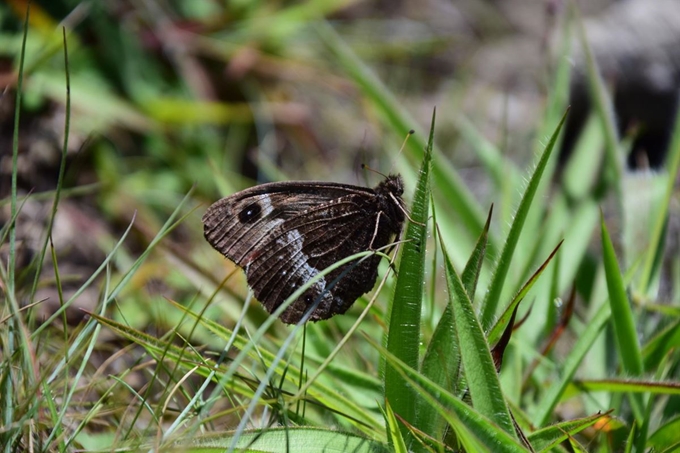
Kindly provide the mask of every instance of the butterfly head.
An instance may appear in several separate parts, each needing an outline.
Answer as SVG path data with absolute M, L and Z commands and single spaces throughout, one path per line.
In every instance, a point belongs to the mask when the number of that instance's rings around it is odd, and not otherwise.
M 404 190 L 404 184 L 403 179 L 400 175 L 396 174 L 390 174 L 373 189 L 377 194 L 382 195 L 388 196 L 393 195 L 400 200 L 403 194 Z

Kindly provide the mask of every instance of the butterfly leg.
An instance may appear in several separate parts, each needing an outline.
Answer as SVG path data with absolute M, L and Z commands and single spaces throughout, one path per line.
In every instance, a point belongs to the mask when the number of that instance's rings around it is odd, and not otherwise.
M 369 250 L 374 250 L 373 246 L 373 242 L 377 236 L 378 228 L 380 220 L 380 216 L 384 214 L 380 210 L 376 219 L 376 225 L 374 229 L 374 233 L 369 246 Z M 399 240 L 401 235 L 401 231 L 399 231 L 395 238 L 393 245 L 389 246 L 385 252 L 388 256 L 391 254 Z M 395 266 L 393 260 L 388 264 L 396 276 L 397 270 Z
M 403 207 L 401 202 L 391 193 L 389 195 L 393 200 L 397 206 L 404 214 L 407 219 L 412 222 L 416 224 L 421 226 L 425 226 L 427 224 L 416 221 L 410 217 L 410 216 L 406 209 Z
M 384 214 L 383 213 L 382 211 L 379 211 L 377 216 L 376 217 L 375 227 L 374 230 L 373 235 L 369 244 L 368 250 L 374 250 L 373 245 L 374 241 L 377 236 L 380 222 L 380 216 Z

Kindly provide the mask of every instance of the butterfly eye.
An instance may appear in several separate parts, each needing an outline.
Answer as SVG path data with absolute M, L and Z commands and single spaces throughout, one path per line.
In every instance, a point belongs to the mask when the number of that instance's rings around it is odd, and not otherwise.
M 258 203 L 253 203 L 244 208 L 238 215 L 240 222 L 245 223 L 249 223 L 258 218 L 262 210 Z

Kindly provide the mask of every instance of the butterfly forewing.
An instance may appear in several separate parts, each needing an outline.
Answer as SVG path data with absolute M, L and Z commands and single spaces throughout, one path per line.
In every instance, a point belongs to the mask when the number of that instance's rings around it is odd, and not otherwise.
M 255 295 L 271 313 L 297 289 L 332 264 L 344 258 L 365 250 L 375 250 L 388 244 L 392 237 L 399 234 L 404 218 L 403 209 L 400 205 L 403 183 L 399 175 L 388 177 L 374 189 L 332 183 L 310 182 L 272 183 L 254 187 L 225 198 L 212 205 L 203 217 L 205 237 L 211 245 L 246 271 L 247 280 Z M 379 256 L 372 256 L 363 261 L 350 263 L 322 277 L 284 311 L 280 318 L 287 323 L 297 323 L 312 304 L 319 302 L 309 318 L 315 322 L 346 311 L 358 297 L 372 289 L 376 281 Z

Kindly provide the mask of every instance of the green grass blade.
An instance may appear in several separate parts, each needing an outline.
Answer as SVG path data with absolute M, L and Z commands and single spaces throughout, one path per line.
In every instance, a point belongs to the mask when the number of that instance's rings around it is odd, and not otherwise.
M 401 254 L 394 296 L 391 306 L 389 328 L 386 341 L 387 349 L 410 366 L 417 370 L 419 363 L 420 333 L 420 324 L 422 305 L 424 298 L 424 285 L 427 232 L 426 225 L 428 218 L 430 195 L 430 176 L 432 149 L 434 136 L 435 114 L 433 111 L 432 121 L 427 149 L 414 195 L 410 217 L 406 222 L 405 242 Z M 387 365 L 385 372 L 385 397 L 396 414 L 410 424 L 415 424 L 416 395 L 396 370 Z M 402 426 L 402 433 L 406 439 L 411 439 L 410 433 Z
M 548 451 L 559 446 L 563 442 L 581 431 L 594 425 L 599 420 L 600 420 L 608 415 L 599 413 L 585 418 L 569 420 L 564 422 L 557 423 L 536 431 L 527 436 L 533 448 L 537 451 Z
M 58 205 L 60 200 L 66 165 L 66 160 L 68 149 L 68 144 L 70 125 L 70 110 L 71 106 L 70 91 L 70 78 L 66 32 L 63 28 L 64 59 L 66 82 L 65 117 L 64 134 L 64 138 L 62 146 L 62 152 L 56 188 L 51 212 L 46 229 L 47 233 L 44 240 L 36 266 L 36 270 L 29 300 L 33 300 L 37 288 L 48 243 L 51 236 Z
M 526 278 L 530 275 L 538 257 L 546 255 L 556 242 L 563 238 L 568 228 L 559 223 L 553 223 L 554 229 L 548 226 L 554 217 L 554 200 L 560 195 L 554 192 L 555 171 L 558 167 L 558 159 L 550 159 L 547 164 L 541 182 L 536 190 L 533 206 L 525 221 L 524 231 L 538 232 L 520 239 L 519 248 L 521 252 L 517 254 L 518 264 L 523 271 L 513 273 L 519 278 Z M 538 122 L 533 148 L 535 157 L 541 155 L 545 148 L 545 139 L 551 136 L 557 124 L 569 107 L 569 96 L 571 80 L 572 61 L 571 56 L 572 35 L 571 18 L 564 14 L 561 34 L 557 39 L 561 41 L 555 60 L 556 66 L 550 75 L 545 109 Z M 503 199 L 514 201 L 517 186 L 506 183 Z M 513 217 L 507 213 L 514 204 L 504 208 L 500 217 L 503 223 L 511 224 Z M 560 148 L 560 136 L 555 147 Z M 537 236 L 544 240 L 534 240 Z
M 522 176 L 518 170 L 516 163 L 512 161 L 495 145 L 482 135 L 464 115 L 459 114 L 456 119 L 456 124 L 462 136 L 475 150 L 475 154 L 479 159 L 485 168 L 497 191 L 499 192 L 505 187 L 515 188 L 520 181 Z
M 680 446 L 680 440 L 678 437 L 678 432 L 680 432 L 680 416 L 677 415 L 662 423 L 654 433 L 649 436 L 647 447 L 651 449 L 651 451 L 673 451 L 672 446 L 676 451 Z
M 368 342 L 378 349 L 392 367 L 400 373 L 404 379 L 414 388 L 418 390 L 420 396 L 435 408 L 455 431 L 458 438 L 464 446 L 475 446 L 466 451 L 515 452 L 527 452 L 513 436 L 475 408 L 471 407 L 409 366 L 371 339 L 367 338 Z
M 608 93 L 594 57 L 590 48 L 582 21 L 579 17 L 576 22 L 579 39 L 582 45 L 587 73 L 587 79 L 594 108 L 600 119 L 604 134 L 606 166 L 604 170 L 604 176 L 606 181 L 613 186 L 616 193 L 616 198 L 619 204 L 619 213 L 623 213 L 622 206 L 622 190 L 623 160 L 622 154 L 619 150 L 619 139 L 616 126 L 612 101 Z
M 460 354 L 453 316 L 453 308 L 449 302 L 437 325 L 430 341 L 421 366 L 421 372 L 425 377 L 454 394 L 458 394 L 456 385 L 460 382 L 458 374 L 460 369 Z M 417 402 L 417 425 L 432 438 L 442 439 L 446 425 L 445 420 L 438 411 L 423 399 L 419 398 Z
M 614 329 L 615 340 L 624 371 L 630 376 L 640 376 L 643 371 L 642 355 L 637 337 L 633 315 L 626 291 L 622 275 L 617 260 L 613 245 L 604 221 L 604 215 L 601 214 L 601 233 L 604 265 Z M 644 422 L 642 399 L 638 396 L 631 396 L 631 404 L 639 424 Z
M 625 378 L 619 379 L 585 380 L 578 380 L 579 387 L 585 390 L 593 392 L 626 393 L 645 393 L 667 395 L 680 395 L 680 383 L 673 381 L 660 382 L 646 379 L 639 379 L 637 380 Z
M 14 385 L 22 381 L 24 385 L 33 386 L 36 373 L 32 356 L 32 349 L 28 331 L 25 327 L 20 313 L 19 302 L 16 292 L 16 240 L 17 198 L 19 138 L 19 133 L 26 54 L 26 45 L 28 33 L 30 7 L 26 7 L 21 49 L 19 61 L 19 72 L 17 81 L 12 144 L 12 158 L 9 237 L 9 253 L 7 276 L 3 275 L 5 298 L 12 318 L 4 328 L 8 329 L 7 343 L 3 345 L 3 357 L 10 357 L 19 352 L 21 366 L 18 371 L 24 371 L 23 376 L 14 376 L 9 361 L 2 361 L 3 369 L 0 375 L 0 391 L 2 395 L 2 409 L 3 425 L 9 427 L 13 424 L 15 417 L 15 398 L 20 392 L 15 390 Z M 19 436 L 20 430 L 14 430 L 11 434 L 12 438 L 4 434 L 3 451 L 10 453 L 15 436 Z
M 509 234 L 497 263 L 489 288 L 481 309 L 481 320 L 484 330 L 488 329 L 493 321 L 500 299 L 507 274 L 510 267 L 510 263 L 521 233 L 522 229 L 543 174 L 556 143 L 562 127 L 566 119 L 565 113 L 552 135 L 530 179 L 514 218 Z
M 289 427 L 285 428 L 270 428 L 266 430 L 250 430 L 243 433 L 235 442 L 235 451 L 267 453 L 285 452 L 306 453 L 331 452 L 384 453 L 390 451 L 385 445 L 355 434 L 311 427 Z M 194 439 L 183 439 L 178 447 L 165 449 L 163 451 L 174 452 L 225 452 L 234 441 L 234 434 L 227 432 L 219 432 L 199 436 Z
M 556 59 L 557 65 L 553 74 L 548 91 L 547 103 L 545 113 L 540 121 L 540 127 L 537 137 L 546 137 L 552 132 L 554 123 L 559 121 L 569 104 L 569 97 L 573 63 L 571 59 L 573 38 L 572 37 L 573 22 L 572 17 L 565 15 L 561 29 L 559 50 L 558 50 Z M 540 146 L 540 142 L 536 141 L 536 145 Z M 535 152 L 540 152 L 540 147 Z
M 438 385 L 449 390 L 454 394 L 458 394 L 462 382 L 459 375 L 460 369 L 460 354 L 453 316 L 453 307 L 449 301 L 437 325 L 427 348 L 421 367 L 423 375 Z M 463 273 L 461 279 L 468 295 L 473 300 L 476 286 L 484 259 L 493 205 L 490 210 L 484 229 L 480 235 Z M 446 425 L 445 419 L 438 414 L 437 410 L 420 398 L 417 403 L 417 426 L 421 427 L 425 433 L 436 439 L 442 439 Z
M 680 320 L 677 320 L 656 334 L 646 343 L 642 349 L 643 364 L 645 372 L 651 372 L 657 369 L 664 359 L 669 355 L 670 351 L 680 348 Z
M 612 319 L 619 352 L 625 372 L 633 376 L 640 376 L 643 370 L 642 357 L 635 327 L 634 318 L 625 288 L 623 280 L 613 245 L 602 215 L 601 222 L 601 230 L 604 266 L 612 314 Z
M 400 453 L 408 453 L 408 448 L 407 448 L 403 437 L 400 430 L 400 423 L 398 423 L 397 419 L 389 404 L 388 400 L 383 411 L 385 419 L 387 422 L 387 428 L 389 444 L 393 452 Z
M 538 427 L 542 427 L 547 423 L 564 392 L 570 383 L 578 368 L 582 363 L 584 357 L 588 353 L 604 327 L 609 320 L 611 313 L 610 305 L 605 303 L 599 309 L 596 314 L 588 323 L 585 330 L 579 335 L 569 354 L 566 358 L 562 367 L 560 379 L 552 384 L 544 394 L 537 407 L 533 419 L 533 424 Z
M 459 277 L 451 264 L 445 249 L 443 249 L 447 284 L 452 306 L 455 329 L 458 339 L 462 362 L 472 401 L 473 407 L 511 435 L 515 434 L 511 417 L 503 394 L 500 387 L 500 383 L 485 335 L 477 318 L 471 302 Z
M 534 285 L 540 276 L 545 270 L 560 248 L 563 242 L 561 241 L 555 248 L 550 255 L 534 273 L 513 298 L 513 299 L 500 316 L 495 324 L 490 330 L 488 336 L 488 340 L 489 344 L 495 345 L 502 335 L 517 306 L 524 298 L 529 291 Z
M 600 178 L 604 149 L 604 139 L 599 117 L 591 113 L 584 126 L 575 144 L 571 154 L 562 174 L 562 181 L 564 192 L 571 200 L 582 200 L 591 196 L 600 182 Z
M 488 214 L 486 223 L 476 243 L 472 253 L 461 275 L 461 280 L 466 291 L 471 301 L 474 301 L 477 284 L 486 253 L 486 248 L 488 241 L 490 224 L 493 212 L 493 206 L 492 204 Z
M 24 76 L 24 65 L 26 57 L 26 45 L 28 33 L 30 7 L 26 7 L 26 11 L 19 63 L 19 71 L 17 83 L 12 144 L 12 165 L 11 188 L 11 199 L 10 217 L 12 221 L 9 227 L 9 239 L 10 243 L 7 285 L 7 291 L 14 294 L 15 286 L 16 248 L 16 228 L 17 206 L 18 161 L 19 143 L 19 132 Z
M 672 138 L 669 147 L 669 153 L 666 166 L 667 176 L 665 193 L 661 204 L 661 208 L 657 214 L 651 233 L 649 245 L 649 249 L 645 256 L 642 271 L 639 282 L 639 288 L 645 293 L 649 292 L 654 271 L 655 257 L 663 242 L 663 238 L 668 216 L 668 212 L 673 197 L 676 192 L 676 184 L 680 170 L 680 114 L 676 113 L 675 123 Z
M 317 28 L 320 37 L 336 58 L 338 62 L 387 120 L 394 130 L 401 131 L 410 131 L 417 122 L 410 117 L 401 104 L 387 88 L 342 40 L 329 24 L 321 23 Z M 475 234 L 482 229 L 484 221 L 484 213 L 456 170 L 441 154 L 439 150 L 433 146 L 432 152 L 437 163 L 432 170 L 433 183 L 448 201 L 450 211 L 455 212 L 460 221 L 465 225 L 467 230 Z M 421 161 L 425 158 L 423 152 L 427 145 L 423 137 L 416 134 L 407 141 L 407 148 L 414 160 Z

